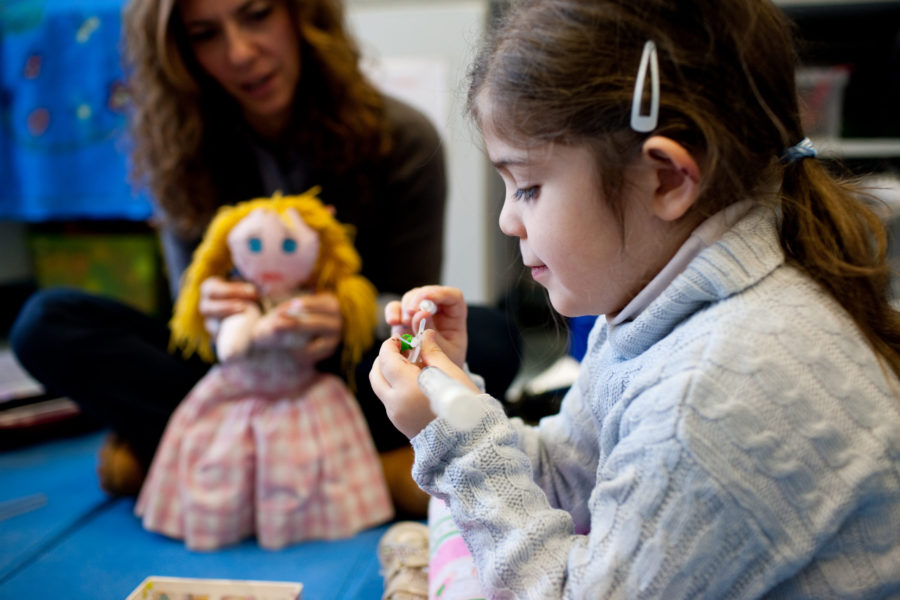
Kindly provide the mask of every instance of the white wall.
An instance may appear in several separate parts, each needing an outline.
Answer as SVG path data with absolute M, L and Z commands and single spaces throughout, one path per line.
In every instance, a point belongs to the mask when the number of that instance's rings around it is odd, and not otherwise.
M 416 104 L 434 121 L 445 142 L 448 171 L 448 202 L 443 283 L 459 287 L 470 302 L 489 303 L 496 301 L 504 286 L 497 277 L 496 239 L 501 236 L 497 226 L 498 198 L 489 198 L 489 188 L 493 175 L 481 148 L 478 135 L 463 113 L 465 98 L 467 69 L 488 21 L 488 2 L 473 0 L 419 0 L 406 2 L 394 0 L 347 0 L 348 23 L 360 44 L 364 55 L 364 66 L 385 89 Z

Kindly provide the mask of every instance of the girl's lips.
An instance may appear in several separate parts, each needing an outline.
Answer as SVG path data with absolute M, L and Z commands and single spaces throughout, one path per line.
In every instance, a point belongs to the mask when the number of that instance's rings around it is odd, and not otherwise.
M 536 279 L 543 274 L 548 271 L 547 267 L 543 265 L 533 266 L 529 267 L 533 278 Z

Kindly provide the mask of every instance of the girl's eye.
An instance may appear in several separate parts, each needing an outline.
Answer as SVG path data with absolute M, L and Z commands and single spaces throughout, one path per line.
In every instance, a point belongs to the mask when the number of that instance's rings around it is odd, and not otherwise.
M 538 195 L 539 190 L 539 186 L 533 186 L 526 188 L 520 188 L 515 191 L 513 195 L 516 200 L 525 200 L 527 201 L 536 199 Z
M 285 238 L 282 243 L 282 248 L 285 253 L 291 253 L 295 252 L 297 247 L 297 243 L 294 239 L 290 238 Z
M 252 253 L 260 253 L 262 250 L 262 240 L 257 237 L 249 238 L 247 242 L 248 248 Z

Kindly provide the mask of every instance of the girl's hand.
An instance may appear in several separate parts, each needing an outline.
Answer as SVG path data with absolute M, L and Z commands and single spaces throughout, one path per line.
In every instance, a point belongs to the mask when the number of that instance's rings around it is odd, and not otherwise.
M 467 349 L 467 333 L 466 324 L 467 308 L 461 291 L 451 287 L 432 285 L 415 288 L 405 293 L 400 301 L 389 302 L 385 309 L 385 319 L 392 328 L 392 335 L 398 337 L 403 334 L 415 334 L 422 319 L 426 319 L 426 327 L 438 331 L 437 342 L 452 362 L 460 368 L 464 366 Z M 419 308 L 421 302 L 427 299 L 437 304 L 437 312 L 433 315 Z
M 301 365 L 312 366 L 334 354 L 341 340 L 343 322 L 337 297 L 331 293 L 323 292 L 294 298 L 284 302 L 265 315 L 259 322 L 254 332 L 254 347 L 263 348 L 285 348 L 290 350 L 295 358 Z
M 222 320 L 230 316 L 243 312 L 258 301 L 259 297 L 255 286 L 247 282 L 231 281 L 216 276 L 208 278 L 202 282 L 200 289 L 199 311 L 204 318 L 205 328 L 214 340 L 218 335 Z
M 409 362 L 401 353 L 401 344 L 397 338 L 391 338 L 384 342 L 370 372 L 369 377 L 373 390 L 385 406 L 386 412 L 393 425 L 409 438 L 414 437 L 436 417 L 430 406 L 430 401 L 418 386 L 418 376 L 421 371 L 420 367 Z M 436 331 L 426 330 L 423 336 L 420 356 L 424 366 L 436 366 L 477 394 L 481 393 L 464 372 L 444 352 L 438 342 Z

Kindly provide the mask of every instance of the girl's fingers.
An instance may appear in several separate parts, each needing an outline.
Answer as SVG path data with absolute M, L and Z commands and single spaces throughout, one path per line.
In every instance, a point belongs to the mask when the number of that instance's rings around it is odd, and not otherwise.
M 412 332 L 417 332 L 421 320 L 426 318 L 426 327 L 444 330 L 456 330 L 465 327 L 467 308 L 461 291 L 455 288 L 444 286 L 425 286 L 408 291 L 403 297 L 400 319 L 404 325 L 408 326 Z M 436 309 L 435 313 L 423 309 L 424 300 L 430 301 Z
M 420 310 L 420 306 L 423 300 L 430 300 L 436 304 L 439 311 L 451 311 L 451 314 L 459 310 L 459 305 L 465 306 L 462 294 L 458 289 L 446 286 L 431 285 L 412 289 L 404 295 L 402 299 L 402 305 L 404 314 L 412 315 Z
M 385 307 L 385 320 L 387 324 L 393 327 L 398 326 L 402 324 L 402 305 L 400 301 L 395 300 L 388 303 Z
M 400 341 L 394 337 L 384 341 L 379 352 L 378 358 L 380 366 L 380 371 L 388 386 L 393 387 L 395 382 L 400 380 L 404 374 L 409 375 L 409 369 L 418 370 L 415 366 L 410 365 L 406 358 L 401 353 L 401 348 Z
M 387 382 L 382 373 L 380 361 L 380 357 L 376 357 L 370 370 L 369 375 L 369 380 L 373 391 L 379 399 L 386 397 L 387 392 L 390 390 L 390 386 Z
M 400 366 L 404 363 L 409 366 L 406 360 L 400 353 L 400 343 L 395 337 L 384 341 L 369 373 L 369 380 L 375 393 L 389 409 L 392 403 L 395 384 L 399 382 Z
M 421 358 L 423 363 L 427 366 L 433 366 L 440 369 L 449 376 L 459 381 L 476 394 L 481 392 L 464 371 L 458 367 L 448 355 L 443 350 L 438 342 L 436 332 L 432 330 L 426 330 L 423 335 L 421 350 Z
M 410 438 L 418 434 L 434 417 L 428 400 L 418 386 L 419 367 L 411 364 L 400 354 L 400 341 L 393 338 L 384 342 L 370 372 L 369 378 L 373 390 L 385 406 L 386 414 L 396 428 Z

